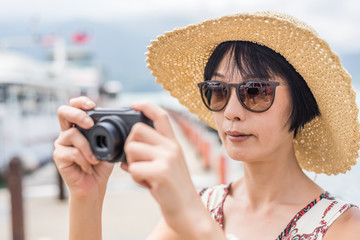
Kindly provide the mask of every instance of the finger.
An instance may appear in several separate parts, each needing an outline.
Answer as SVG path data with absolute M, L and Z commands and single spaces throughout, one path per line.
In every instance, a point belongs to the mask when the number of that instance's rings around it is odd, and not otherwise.
M 64 146 L 60 145 L 57 145 L 54 151 L 53 155 L 54 161 L 56 165 L 60 172 L 64 171 L 75 164 L 79 166 L 81 166 L 80 167 L 82 171 L 87 173 L 92 174 L 93 172 L 91 164 L 87 161 L 85 159 L 79 150 L 73 147 Z
M 96 166 L 92 166 L 93 168 L 94 173 L 96 173 L 96 175 L 105 176 L 107 176 L 106 177 L 110 175 L 113 169 L 115 164 L 110 162 L 104 161 L 100 161 Z
M 145 181 L 152 184 L 152 188 L 158 184 L 168 182 L 168 180 L 165 176 L 169 175 L 170 166 L 162 161 L 140 161 L 138 162 L 134 162 L 128 165 L 128 171 L 132 176 L 136 182 L 140 183 Z
M 140 122 L 134 124 L 127 138 L 125 145 L 129 142 L 135 141 L 140 142 L 146 143 L 154 145 L 158 143 L 160 143 L 168 141 L 168 138 L 165 137 L 158 132 L 154 129 L 144 123 Z
M 135 103 L 130 106 L 135 110 L 143 112 L 145 116 L 146 116 L 153 121 L 154 125 L 154 127 L 158 132 L 164 136 L 169 137 L 175 139 L 175 134 L 174 136 L 173 130 L 170 123 L 168 113 L 163 109 L 153 104 L 149 103 Z
M 59 144 L 65 146 L 71 146 L 76 148 L 80 151 L 87 161 L 91 163 L 92 164 L 98 164 L 100 161 L 96 158 L 91 149 L 88 141 L 83 134 L 81 134 L 79 130 L 76 128 L 71 128 L 67 130 L 60 133 L 59 137 L 56 141 L 56 144 Z
M 129 165 L 127 163 L 123 162 L 121 162 L 120 165 L 121 169 L 122 169 L 127 172 L 128 172 L 128 169 Z
M 153 159 L 153 155 L 157 152 L 156 147 L 150 145 L 145 143 L 132 141 L 132 142 L 127 143 L 124 148 L 128 164 L 131 164 L 132 162 L 143 161 L 149 161 Z
M 95 108 L 96 104 L 92 100 L 85 96 L 83 96 L 79 97 L 70 99 L 69 104 L 73 107 L 82 109 L 86 110 L 90 110 L 94 108 Z
M 59 117 L 60 126 L 62 131 L 66 130 L 70 128 L 75 124 L 81 127 L 82 128 L 87 129 L 91 128 L 94 124 L 92 118 L 87 115 L 83 110 L 69 106 L 65 105 L 58 107 L 58 119 Z
M 150 171 L 153 167 L 153 162 L 137 162 L 128 166 L 128 171 L 132 177 L 135 182 L 147 188 L 151 189 L 152 187 L 151 183 L 152 177 L 150 173 L 149 175 L 149 169 Z

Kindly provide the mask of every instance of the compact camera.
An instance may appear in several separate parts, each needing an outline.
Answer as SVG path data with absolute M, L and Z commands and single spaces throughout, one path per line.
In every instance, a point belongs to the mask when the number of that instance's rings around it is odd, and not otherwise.
M 142 122 L 152 127 L 153 127 L 153 122 L 142 113 L 128 108 L 124 109 L 116 110 L 91 110 L 86 112 L 94 121 L 94 126 L 90 129 L 83 129 L 78 126 L 76 126 L 87 139 L 93 152 L 97 159 L 104 161 L 115 162 L 126 162 L 126 157 L 124 151 L 124 144 L 128 135 L 133 125 L 138 122 Z

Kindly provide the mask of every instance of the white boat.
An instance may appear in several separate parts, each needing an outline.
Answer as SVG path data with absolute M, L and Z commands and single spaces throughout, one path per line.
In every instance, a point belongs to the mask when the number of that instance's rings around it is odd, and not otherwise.
M 63 40 L 59 39 L 55 44 L 52 56 L 52 61 L 39 61 L 20 53 L 0 48 L 0 176 L 3 175 L 7 168 L 10 160 L 15 157 L 20 158 L 26 171 L 30 171 L 35 169 L 52 159 L 53 148 L 53 143 L 59 133 L 59 125 L 57 115 L 57 110 L 60 105 L 67 103 L 70 97 L 82 95 L 86 95 L 95 100 L 99 100 L 99 90 L 101 82 L 101 69 L 95 67 L 90 64 L 78 66 L 76 60 L 69 58 L 74 56 L 69 54 L 68 49 L 65 48 Z M 79 55 L 77 60 L 84 60 Z
M 35 60 L 25 55 L 7 50 L 0 50 L 0 175 L 4 172 L 12 158 L 17 157 L 21 159 L 25 170 L 31 170 L 36 168 L 43 163 L 51 159 L 53 148 L 53 141 L 59 133 L 59 126 L 57 118 L 57 107 L 67 101 L 67 90 L 63 81 L 60 75 L 54 75 L 51 69 L 51 64 Z

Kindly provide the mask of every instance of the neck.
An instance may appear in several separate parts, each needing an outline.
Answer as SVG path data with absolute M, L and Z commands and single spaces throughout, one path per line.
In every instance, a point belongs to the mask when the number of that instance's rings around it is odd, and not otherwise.
M 259 162 L 243 163 L 244 177 L 238 181 L 234 183 L 234 197 L 239 196 L 251 205 L 252 208 L 257 208 L 265 205 L 282 204 L 294 204 L 303 202 L 317 194 L 321 194 L 322 190 L 304 174 L 297 161 L 294 152 L 291 147 L 291 151 L 285 152 L 275 157 L 269 157 Z

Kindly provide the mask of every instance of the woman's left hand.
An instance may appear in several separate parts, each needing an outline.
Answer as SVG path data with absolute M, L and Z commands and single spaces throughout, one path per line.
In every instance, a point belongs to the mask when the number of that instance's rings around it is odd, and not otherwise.
M 194 218 L 199 217 L 198 211 L 202 216 L 204 208 L 202 204 L 190 177 L 181 148 L 176 139 L 166 111 L 157 106 L 147 103 L 132 104 L 133 109 L 144 113 L 147 117 L 153 121 L 154 129 L 143 123 L 138 123 L 134 125 L 126 141 L 125 149 L 128 165 L 122 165 L 123 168 L 130 173 L 132 177 L 136 182 L 149 189 L 151 193 L 160 206 L 164 217 L 168 225 L 176 231 L 179 232 L 190 230 L 186 223 L 194 224 Z

